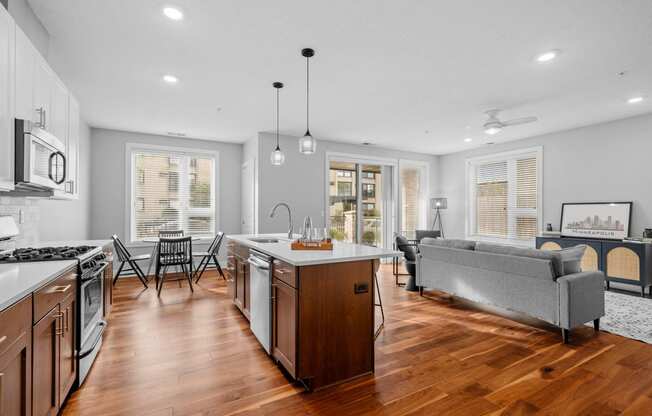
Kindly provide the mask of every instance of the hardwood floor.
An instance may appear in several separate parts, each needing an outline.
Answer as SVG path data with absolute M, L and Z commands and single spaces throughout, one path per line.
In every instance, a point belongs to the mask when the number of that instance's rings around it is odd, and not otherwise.
M 66 415 L 330 415 L 497 415 L 501 414 L 652 415 L 652 346 L 603 332 L 597 335 L 588 327 L 573 332 L 570 345 L 562 345 L 560 331 L 551 327 L 526 325 L 485 311 L 437 292 L 427 292 L 428 299 L 394 286 L 390 267 L 383 266 L 381 283 L 386 320 L 385 329 L 376 341 L 376 374 L 310 394 L 290 383 L 257 344 L 244 319 L 227 298 L 225 282 L 212 275 L 204 275 L 192 294 L 185 283 L 167 282 L 159 300 L 153 287 L 145 291 L 136 279 L 121 279 L 115 289 L 115 303 L 101 352 L 84 386 L 72 395 L 62 412 Z

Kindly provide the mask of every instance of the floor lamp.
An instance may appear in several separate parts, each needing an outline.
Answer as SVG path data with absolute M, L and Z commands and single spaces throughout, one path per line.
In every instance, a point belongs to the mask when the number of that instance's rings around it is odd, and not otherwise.
M 431 209 L 436 211 L 432 227 L 432 230 L 436 230 L 437 222 L 439 222 L 439 226 L 438 230 L 442 239 L 445 238 L 444 233 L 442 221 L 440 211 L 441 210 L 447 209 L 447 198 L 440 197 L 438 198 L 431 198 L 430 202 L 431 204 Z

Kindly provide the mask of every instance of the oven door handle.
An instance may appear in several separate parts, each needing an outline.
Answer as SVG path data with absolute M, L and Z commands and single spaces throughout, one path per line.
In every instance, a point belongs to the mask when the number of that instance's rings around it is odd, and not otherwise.
M 90 348 L 87 349 L 78 353 L 78 359 L 82 359 L 89 355 L 93 352 L 95 348 L 102 338 L 102 336 L 106 328 L 107 324 L 107 322 L 103 320 L 100 320 L 97 324 L 97 326 L 95 326 L 100 328 L 97 335 L 94 340 Z
M 86 277 L 82 278 L 82 282 L 86 282 L 93 279 L 97 276 L 104 272 L 104 270 L 108 267 L 109 263 L 107 262 L 102 262 L 100 267 L 97 268 L 92 271 L 88 277 Z

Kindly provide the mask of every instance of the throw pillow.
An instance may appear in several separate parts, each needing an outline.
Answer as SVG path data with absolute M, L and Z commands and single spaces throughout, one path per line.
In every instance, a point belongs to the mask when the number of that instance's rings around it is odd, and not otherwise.
M 456 239 L 443 239 L 425 238 L 421 240 L 421 244 L 436 246 L 451 248 L 469 250 L 474 250 L 476 245 L 475 241 Z
M 587 245 L 578 245 L 573 247 L 564 249 L 557 252 L 561 257 L 563 265 L 563 274 L 566 275 L 581 272 L 581 261 L 584 255 Z

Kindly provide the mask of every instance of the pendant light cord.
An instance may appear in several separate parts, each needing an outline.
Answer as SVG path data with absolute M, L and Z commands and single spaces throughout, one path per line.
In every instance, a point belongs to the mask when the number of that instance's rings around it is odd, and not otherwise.
M 279 143 L 279 96 L 280 88 L 276 88 L 277 93 L 276 96 L 276 135 L 277 143 L 276 150 L 280 150 Z
M 305 131 L 309 132 L 309 80 L 309 57 L 306 57 L 307 62 L 306 67 L 307 71 L 305 72 L 307 73 L 306 80 L 307 87 L 306 90 L 306 110 L 307 108 L 306 116 L 306 120 L 307 130 Z

